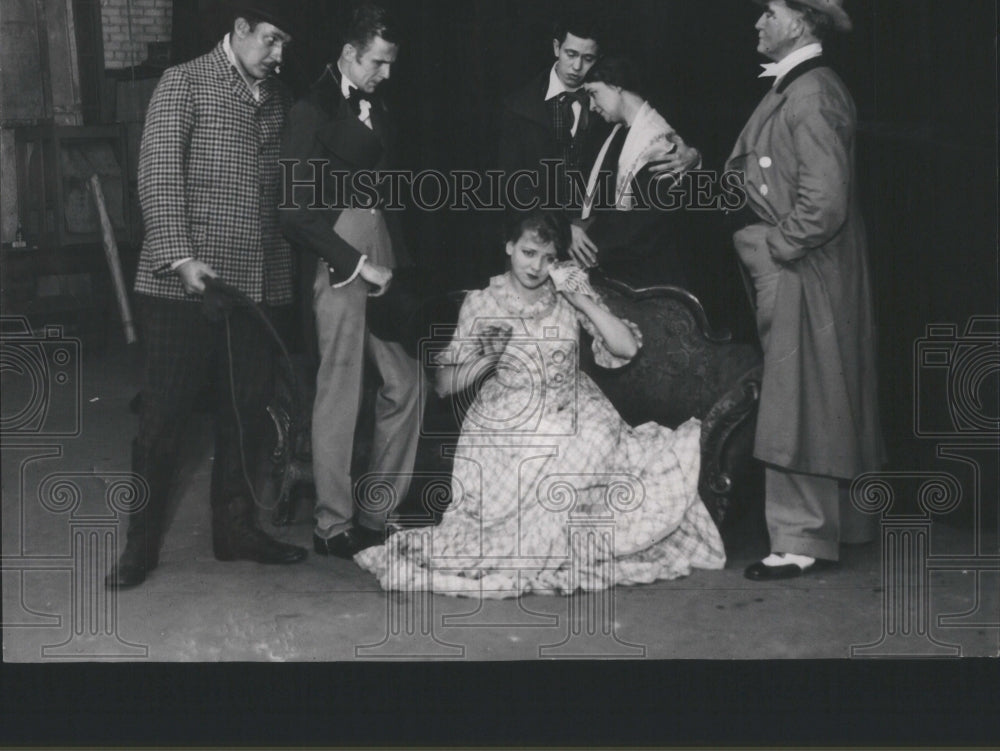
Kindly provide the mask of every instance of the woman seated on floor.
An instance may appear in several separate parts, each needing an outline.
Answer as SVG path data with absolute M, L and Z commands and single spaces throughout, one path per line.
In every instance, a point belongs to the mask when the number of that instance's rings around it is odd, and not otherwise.
M 574 222 L 581 225 L 596 248 L 591 257 L 576 257 L 583 265 L 599 267 L 607 276 L 642 287 L 665 283 L 687 288 L 691 276 L 688 269 L 693 260 L 687 257 L 692 240 L 683 174 L 700 164 L 700 152 L 688 145 L 644 98 L 638 68 L 625 57 L 608 56 L 592 68 L 585 86 L 591 98 L 591 108 L 614 126 L 589 173 L 587 194 L 593 197 L 585 203 L 580 218 Z M 650 174 L 650 164 L 667 162 L 675 168 L 667 176 Z
M 638 327 L 613 315 L 589 285 L 584 272 L 574 264 L 554 264 L 569 241 L 568 227 L 555 216 L 536 213 L 520 218 L 508 236 L 509 272 L 493 278 L 488 288 L 467 294 L 452 341 L 438 356 L 437 389 L 440 395 L 459 394 L 477 382 L 481 384 L 467 411 L 455 454 L 451 502 L 439 526 L 405 530 L 388 537 L 386 544 L 361 551 L 354 560 L 376 575 L 385 589 L 430 590 L 444 594 L 504 598 L 531 592 L 568 594 L 578 589 L 594 590 L 688 575 L 692 567 L 719 569 L 726 563 L 722 540 L 698 494 L 700 423 L 693 418 L 674 431 L 652 422 L 631 429 L 589 377 L 578 368 L 579 327 L 592 336 L 595 361 L 606 369 L 625 366 L 642 346 Z

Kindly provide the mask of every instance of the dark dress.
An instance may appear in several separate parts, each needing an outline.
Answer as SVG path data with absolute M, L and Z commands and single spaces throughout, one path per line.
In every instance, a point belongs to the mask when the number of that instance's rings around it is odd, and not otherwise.
M 670 177 L 657 181 L 646 162 L 632 179 L 629 188 L 634 199 L 632 209 L 626 210 L 616 207 L 616 196 L 598 193 L 593 212 L 583 224 L 590 238 L 599 248 L 598 264 L 601 271 L 607 276 L 627 283 L 634 287 L 647 287 L 657 285 L 674 285 L 687 288 L 690 282 L 693 258 L 690 214 L 686 207 L 689 175 L 685 175 L 675 185 Z M 630 129 L 623 127 L 615 134 L 600 168 L 615 177 L 607 185 L 613 189 L 618 179 L 619 160 Z

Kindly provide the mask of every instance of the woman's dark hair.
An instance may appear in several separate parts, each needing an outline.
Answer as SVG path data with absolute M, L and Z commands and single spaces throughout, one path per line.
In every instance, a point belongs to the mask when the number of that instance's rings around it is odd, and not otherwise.
M 514 244 L 526 233 L 531 233 L 537 237 L 538 241 L 544 244 L 553 243 L 558 255 L 564 254 L 569 245 L 569 227 L 565 217 L 558 213 L 536 210 L 529 213 L 516 215 L 507 223 L 507 241 Z
M 644 97 L 644 84 L 639 69 L 631 59 L 620 55 L 612 55 L 599 60 L 591 69 L 587 78 L 587 82 L 602 82 L 610 86 L 614 86 L 637 94 Z

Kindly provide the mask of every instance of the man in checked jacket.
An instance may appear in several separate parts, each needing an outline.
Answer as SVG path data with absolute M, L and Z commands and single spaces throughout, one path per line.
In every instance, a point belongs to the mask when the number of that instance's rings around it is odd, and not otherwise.
M 230 33 L 208 54 L 165 71 L 148 107 L 139 160 L 139 191 L 145 230 L 135 286 L 145 349 L 145 358 L 139 431 L 133 443 L 133 471 L 149 485 L 145 504 L 131 513 L 126 546 L 119 561 L 106 578 L 107 587 L 124 588 L 140 584 L 157 564 L 170 485 L 176 475 L 179 438 L 196 396 L 210 375 L 216 375 L 220 388 L 211 489 L 213 552 L 218 560 L 250 560 L 267 564 L 290 564 L 305 559 L 306 550 L 271 539 L 256 526 L 254 496 L 248 477 L 263 430 L 266 403 L 271 387 L 274 352 L 265 333 L 249 311 L 237 307 L 226 322 L 212 322 L 201 312 L 206 277 L 221 279 L 269 311 L 292 302 L 292 259 L 278 226 L 278 146 L 291 95 L 273 75 L 290 40 L 283 3 L 254 0 L 240 8 Z

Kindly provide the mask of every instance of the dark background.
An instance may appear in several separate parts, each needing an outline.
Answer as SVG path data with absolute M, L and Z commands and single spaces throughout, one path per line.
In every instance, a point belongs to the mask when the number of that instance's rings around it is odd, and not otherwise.
M 858 187 L 868 228 L 879 326 L 881 405 L 892 465 L 901 470 L 934 466 L 936 443 L 914 435 L 915 346 L 931 323 L 954 323 L 961 335 L 970 316 L 998 315 L 995 3 L 984 0 L 847 0 L 856 29 L 849 35 L 837 35 L 826 46 L 827 56 L 851 89 L 859 109 L 857 156 Z M 384 91 L 406 134 L 401 167 L 415 169 L 495 168 L 500 108 L 504 96 L 552 63 L 551 22 L 568 3 L 521 0 L 384 0 L 404 29 L 401 53 Z M 721 166 L 745 121 L 771 82 L 760 79 L 754 25 L 760 8 L 749 0 L 577 0 L 575 7 L 604 11 L 612 47 L 643 62 L 652 103 L 685 138 L 704 152 L 706 167 Z M 405 225 L 421 257 L 456 288 L 480 286 L 503 265 L 499 216 L 452 211 L 414 212 L 405 213 Z M 694 242 L 703 261 L 699 293 L 713 322 L 745 338 L 754 332 L 727 237 L 715 215 L 704 218 Z M 303 2 L 295 41 L 281 75 L 300 93 L 339 52 L 337 33 L 346 5 L 341 2 Z M 175 0 L 174 60 L 185 60 L 210 48 L 226 29 L 215 3 L 208 0 Z M 919 402 L 942 422 L 950 420 L 946 379 L 924 386 Z M 997 416 L 998 367 L 978 387 L 985 415 Z

